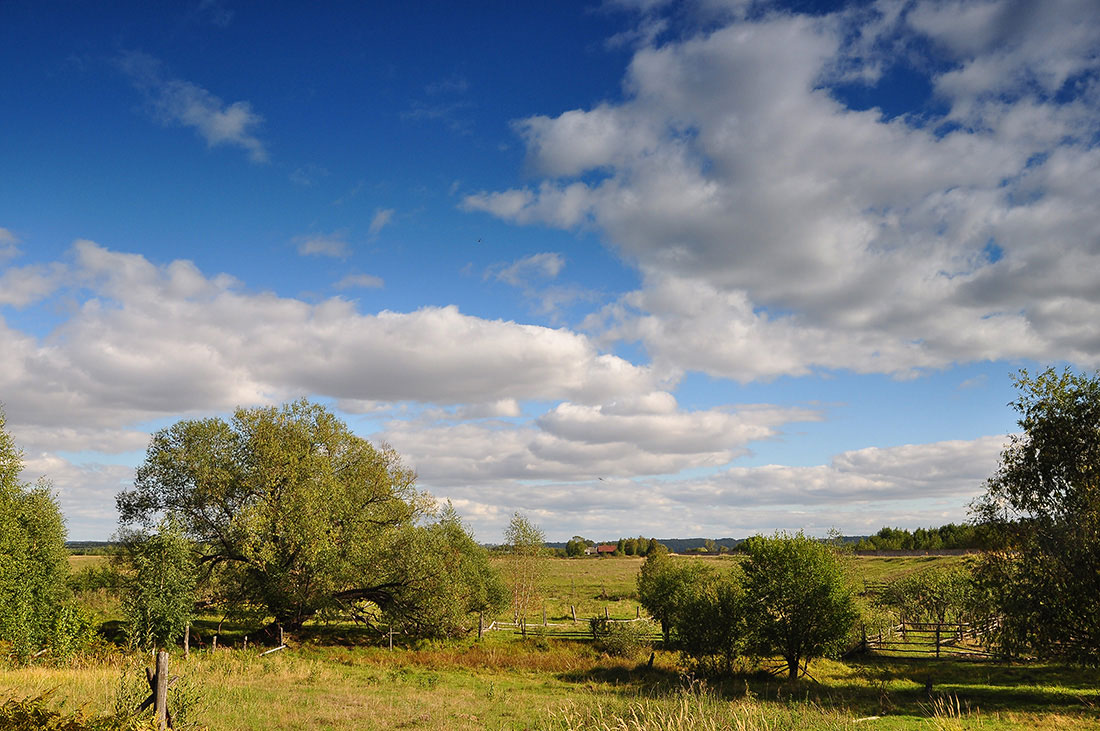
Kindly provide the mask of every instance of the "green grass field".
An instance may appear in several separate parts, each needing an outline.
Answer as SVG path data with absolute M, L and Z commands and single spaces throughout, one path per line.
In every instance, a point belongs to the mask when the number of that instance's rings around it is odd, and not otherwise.
M 809 667 L 813 678 L 791 686 L 752 668 L 732 679 L 707 684 L 684 675 L 677 654 L 656 649 L 651 667 L 648 650 L 633 658 L 613 658 L 599 652 L 592 644 L 534 637 L 524 640 L 508 632 L 489 633 L 482 642 L 436 643 L 394 648 L 339 642 L 340 628 L 328 628 L 298 637 L 288 649 L 265 657 L 256 649 L 195 650 L 189 659 L 174 655 L 170 672 L 183 678 L 202 724 L 209 729 L 733 729 L 1100 728 L 1100 672 L 1037 664 L 1008 666 L 981 662 L 868 659 L 852 663 L 818 660 Z M 0 675 L 0 699 L 50 694 L 52 704 L 109 713 L 123 688 L 140 682 L 140 663 L 151 664 L 150 658 L 128 658 L 118 651 L 97 659 L 85 659 L 66 666 L 8 667 Z M 607 558 L 603 559 L 545 559 L 544 583 L 548 620 L 561 622 L 575 605 L 579 617 L 602 613 L 605 605 L 613 617 L 635 614 L 634 581 L 642 559 Z M 957 557 L 851 558 L 856 579 L 884 580 Z M 711 562 L 722 568 L 737 558 L 686 558 Z M 236 627 L 224 637 L 232 644 L 248 629 Z

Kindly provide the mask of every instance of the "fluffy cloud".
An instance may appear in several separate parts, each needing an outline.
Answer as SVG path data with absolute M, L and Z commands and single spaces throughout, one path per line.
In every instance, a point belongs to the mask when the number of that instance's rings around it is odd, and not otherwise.
M 263 122 L 263 118 L 253 111 L 249 101 L 238 101 L 227 105 L 221 99 L 194 83 L 178 79 L 164 78 L 159 60 L 142 53 L 132 52 L 123 56 L 118 62 L 119 66 L 145 96 L 152 113 L 163 124 L 191 127 L 212 147 L 225 144 L 239 147 L 247 151 L 252 162 L 267 162 L 268 154 L 264 144 L 254 135 L 254 129 Z
M 508 399 L 569 400 L 581 403 L 652 390 L 656 381 L 648 369 L 600 352 L 586 337 L 570 331 L 467 316 L 454 307 L 430 307 L 407 313 L 360 314 L 350 302 L 335 297 L 315 305 L 266 293 L 252 294 L 239 291 L 236 279 L 223 275 L 208 277 L 186 260 L 158 266 L 139 255 L 114 252 L 86 240 L 75 243 L 70 281 L 93 293 L 65 323 L 42 342 L 0 323 L 0 392 L 5 394 L 10 421 L 31 424 L 115 425 L 198 411 L 225 410 L 237 404 L 258 404 L 308 394 L 349 400 L 414 401 L 448 404 L 493 403 Z
M 596 406 L 563 402 L 530 422 L 490 421 L 479 423 L 433 424 L 408 420 L 391 422 L 380 436 L 396 447 L 408 460 L 428 486 L 448 487 L 469 482 L 483 486 L 510 480 L 545 480 L 586 481 L 677 473 L 687 469 L 720 466 L 745 453 L 750 442 L 776 437 L 782 424 L 820 419 L 819 412 L 798 407 L 752 406 L 736 410 L 718 409 L 682 411 L 669 392 L 636 394 Z
M 578 483 L 509 481 L 497 484 L 487 493 L 483 483 L 454 483 L 436 488 L 436 494 L 451 499 L 485 540 L 496 540 L 514 509 L 529 513 L 552 535 L 563 539 L 577 532 L 596 539 L 641 533 L 665 537 L 708 536 L 740 537 L 758 532 L 802 529 L 819 536 L 834 528 L 849 534 L 867 534 L 880 529 L 886 514 L 891 525 L 912 528 L 960 521 L 969 502 L 981 493 L 983 480 L 994 470 L 1006 436 L 990 436 L 975 440 L 864 449 L 838 454 L 829 464 L 806 467 L 770 466 L 732 468 L 706 478 L 668 480 L 613 478 Z
M 978 2 L 886 3 L 819 17 L 769 11 L 726 23 L 636 51 L 624 83 L 624 101 L 517 121 L 532 169 L 544 176 L 535 186 L 469 195 L 462 205 L 518 223 L 595 228 L 641 269 L 645 283 L 586 324 L 609 339 L 640 340 L 667 370 L 691 369 L 746 379 L 832 368 L 900 374 L 957 362 L 1004 358 L 1065 359 L 1090 368 L 1100 364 L 1100 342 L 1090 324 L 1100 316 L 1100 219 L 1090 202 L 1100 196 L 1100 82 L 1097 78 L 1100 12 L 1095 3 L 1066 1 L 1051 13 L 1013 0 Z M 874 85 L 897 63 L 928 73 L 943 113 L 897 116 L 845 106 L 843 84 Z

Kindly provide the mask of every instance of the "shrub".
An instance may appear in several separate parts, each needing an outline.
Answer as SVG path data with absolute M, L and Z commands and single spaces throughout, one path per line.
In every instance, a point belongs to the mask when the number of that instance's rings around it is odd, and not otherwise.
M 629 658 L 637 656 L 643 648 L 649 646 L 649 637 L 654 629 L 651 623 L 644 621 L 614 621 L 601 617 L 594 617 L 589 620 L 592 635 L 599 648 L 610 655 Z

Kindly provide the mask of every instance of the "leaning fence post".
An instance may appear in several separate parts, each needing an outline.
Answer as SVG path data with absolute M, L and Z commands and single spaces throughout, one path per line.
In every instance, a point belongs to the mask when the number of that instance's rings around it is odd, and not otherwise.
M 576 614 L 574 605 L 571 605 L 570 608 L 571 610 L 572 620 L 575 624 L 577 621 Z
M 154 710 L 158 727 L 163 730 L 167 728 L 167 693 L 168 677 L 167 668 L 168 656 L 166 651 L 160 649 L 156 656 L 156 669 L 154 678 L 155 686 Z

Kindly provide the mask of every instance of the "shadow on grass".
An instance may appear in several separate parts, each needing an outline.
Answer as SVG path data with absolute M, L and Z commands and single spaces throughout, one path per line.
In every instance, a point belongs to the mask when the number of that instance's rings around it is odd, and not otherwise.
M 1015 712 L 1100 718 L 1100 671 L 1052 664 L 1009 664 L 939 660 L 903 660 L 883 658 L 865 658 L 855 662 L 811 665 L 810 671 L 817 679 L 804 678 L 793 684 L 762 671 L 706 678 L 706 689 L 720 700 L 735 700 L 750 697 L 766 703 L 810 702 L 823 708 L 843 711 L 861 716 L 897 714 L 928 717 L 933 700 L 957 700 L 959 705 L 982 713 Z M 637 665 L 603 665 L 557 674 L 558 679 L 575 684 L 598 684 L 625 697 L 671 693 L 685 687 L 690 682 L 683 672 L 668 665 L 650 668 L 644 662 Z

